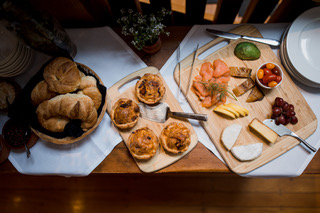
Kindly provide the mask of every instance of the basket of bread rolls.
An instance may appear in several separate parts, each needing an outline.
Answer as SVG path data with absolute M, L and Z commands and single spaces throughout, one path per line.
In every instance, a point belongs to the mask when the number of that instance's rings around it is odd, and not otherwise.
M 100 123 L 106 111 L 106 96 L 107 90 L 102 81 L 96 73 L 84 64 L 76 63 L 72 59 L 65 57 L 56 57 L 44 64 L 38 73 L 28 82 L 9 113 L 9 115 L 22 118 L 28 122 L 33 132 L 46 141 L 58 144 L 68 144 L 73 143 L 82 139 L 91 133 Z

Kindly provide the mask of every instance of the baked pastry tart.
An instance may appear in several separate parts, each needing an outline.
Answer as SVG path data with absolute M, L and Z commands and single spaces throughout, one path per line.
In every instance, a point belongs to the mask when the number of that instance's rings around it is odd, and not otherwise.
M 168 124 L 162 131 L 160 135 L 160 140 L 161 144 L 166 151 L 176 154 L 177 153 L 181 153 L 187 151 L 191 142 L 190 134 L 190 130 L 184 125 L 185 124 L 173 122 L 169 124 Z
M 147 127 L 143 127 L 132 132 L 128 140 L 128 146 L 131 153 L 134 158 L 144 160 L 152 158 L 156 153 L 158 149 L 159 145 L 159 141 L 158 138 L 152 130 Z
M 130 128 L 134 126 L 137 122 L 140 115 L 140 109 L 138 105 L 135 102 L 130 99 L 124 98 L 120 98 L 113 106 L 111 112 L 111 118 L 114 123 L 118 128 L 123 129 Z
M 17 96 L 19 92 L 20 89 L 17 84 L 9 82 L 10 81 L 1 81 L 0 79 L 0 110 L 7 110 L 9 106 L 10 105 L 11 105 Z
M 165 93 L 165 87 L 161 79 L 158 75 L 149 73 L 146 73 L 145 75 L 141 77 L 141 78 L 136 84 L 135 89 L 137 97 L 141 102 L 148 104 L 155 104 L 159 102 L 161 100 Z

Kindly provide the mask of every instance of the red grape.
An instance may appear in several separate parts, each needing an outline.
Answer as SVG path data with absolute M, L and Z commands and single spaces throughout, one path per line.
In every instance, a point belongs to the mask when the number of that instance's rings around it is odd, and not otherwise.
M 278 97 L 275 99 L 275 105 L 280 106 L 278 107 L 282 107 L 284 102 L 284 100 L 282 98 Z
M 296 124 L 298 122 L 298 118 L 296 116 L 292 116 L 290 122 L 292 124 Z
M 274 115 L 278 115 L 282 113 L 282 108 L 278 107 L 274 107 L 272 111 Z

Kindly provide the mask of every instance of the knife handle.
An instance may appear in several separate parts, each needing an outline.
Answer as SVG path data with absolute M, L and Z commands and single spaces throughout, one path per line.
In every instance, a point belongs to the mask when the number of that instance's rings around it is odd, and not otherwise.
M 299 140 L 306 146 L 311 150 L 314 152 L 318 151 L 311 145 L 304 140 L 294 133 L 292 132 L 290 135 L 298 139 Z
M 206 114 L 197 114 L 193 113 L 177 112 L 170 112 L 172 116 L 186 118 L 198 120 L 203 121 L 207 121 L 208 118 Z
M 259 38 L 247 36 L 242 36 L 243 39 L 249 40 L 261 43 L 267 44 L 273 46 L 279 46 L 280 44 L 281 43 L 277 40 L 265 38 Z

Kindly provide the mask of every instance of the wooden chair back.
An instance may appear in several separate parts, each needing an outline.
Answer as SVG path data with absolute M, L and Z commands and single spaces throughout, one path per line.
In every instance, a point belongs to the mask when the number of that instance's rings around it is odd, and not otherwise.
M 184 12 L 172 11 L 172 3 L 177 0 L 149 0 L 149 3 L 145 3 L 141 0 L 51 0 L 26 0 L 34 7 L 48 12 L 58 19 L 63 27 L 74 27 L 111 26 L 117 26 L 116 20 L 121 17 L 120 10 L 129 8 L 142 13 L 149 13 L 157 11 L 163 7 L 172 12 L 172 16 L 166 21 L 165 25 L 183 25 L 206 24 L 214 23 L 217 24 L 230 24 L 234 23 L 237 16 L 241 15 L 241 21 L 238 23 L 260 23 L 291 22 L 304 11 L 315 6 L 319 0 L 229 0 L 215 0 L 216 7 L 213 20 L 207 20 L 203 18 L 206 10 L 207 0 L 179 0 L 186 3 Z

